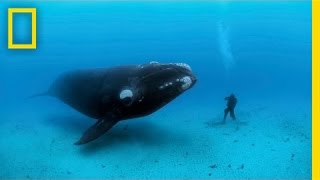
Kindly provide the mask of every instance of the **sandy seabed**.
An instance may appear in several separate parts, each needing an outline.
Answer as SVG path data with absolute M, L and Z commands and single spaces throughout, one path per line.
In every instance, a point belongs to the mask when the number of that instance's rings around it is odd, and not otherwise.
M 44 101 L 31 104 L 25 102 L 14 108 L 9 108 L 0 112 L 1 121 L 0 142 L 0 179 L 20 179 L 95 178 L 156 179 L 160 178 L 195 179 L 203 178 L 236 179 L 311 179 L 311 113 L 298 108 L 283 112 L 275 110 L 267 106 L 253 105 L 237 109 L 238 122 L 229 119 L 225 124 L 221 124 L 222 113 L 211 107 L 182 107 L 171 105 L 147 117 L 124 121 L 120 122 L 110 131 L 98 140 L 83 146 L 72 145 L 94 121 L 58 102 L 50 102 Z

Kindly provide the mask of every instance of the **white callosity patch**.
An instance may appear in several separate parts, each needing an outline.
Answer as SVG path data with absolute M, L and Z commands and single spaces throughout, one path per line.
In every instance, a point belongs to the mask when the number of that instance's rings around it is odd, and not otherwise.
M 156 61 L 152 61 L 148 64 L 160 64 L 160 63 Z
M 152 61 L 148 64 L 160 64 L 160 63 L 156 61 Z M 139 65 L 136 67 L 143 69 L 145 66 L 146 65 Z
M 160 86 L 159 87 L 160 90 L 165 88 L 166 87 L 174 85 L 173 84 L 173 82 L 167 82 L 162 85 Z
M 133 93 L 131 90 L 127 89 L 124 89 L 126 90 L 122 90 L 120 93 L 120 99 L 130 98 L 133 97 Z
M 182 85 L 182 89 L 185 90 L 189 88 L 191 86 L 192 82 L 191 78 L 188 76 L 186 76 L 182 78 L 181 77 L 180 82 L 184 83 Z
M 190 66 L 188 64 L 184 63 L 175 63 L 175 65 L 185 68 L 191 71 L 192 70 Z
M 144 98 L 143 95 L 139 100 L 139 102 L 142 102 Z
M 182 86 L 181 86 L 183 90 L 185 90 L 189 88 L 191 86 L 192 82 L 191 78 L 188 76 L 186 76 L 180 79 L 176 79 L 176 82 L 172 81 L 174 82 L 167 82 L 160 86 L 159 87 L 160 90 L 173 85 L 174 83 L 178 83 L 181 82 L 182 84 Z

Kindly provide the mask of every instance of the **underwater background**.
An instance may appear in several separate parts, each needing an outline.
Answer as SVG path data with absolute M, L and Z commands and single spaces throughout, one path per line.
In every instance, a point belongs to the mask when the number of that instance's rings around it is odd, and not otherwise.
M 311 1 L 119 1 L 50 1 L 46 2 L 34 1 L 0 1 L 0 179 L 113 178 L 120 179 L 157 179 L 161 178 L 180 179 L 218 178 L 223 179 L 311 179 Z M 46 97 L 27 99 L 31 95 L 44 92 L 59 74 L 70 70 L 146 63 L 156 61 L 163 63 L 179 62 L 188 63 L 199 81 L 193 88 L 150 116 L 120 122 L 104 136 L 93 142 L 82 146 L 72 145 L 94 121 L 54 98 Z M 7 11 L 8 7 L 37 7 L 37 50 L 7 50 Z M 233 92 L 239 100 L 235 110 L 237 122 L 228 118 L 226 124 L 220 124 L 226 104 L 223 98 Z M 25 20 L 31 17 L 14 17 L 14 38 L 16 43 L 27 41 L 30 36 L 30 31 L 15 27 L 32 27 Z

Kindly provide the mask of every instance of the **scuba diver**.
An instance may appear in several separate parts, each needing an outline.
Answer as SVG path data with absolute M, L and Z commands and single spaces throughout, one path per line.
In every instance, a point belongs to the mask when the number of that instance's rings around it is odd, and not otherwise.
M 234 112 L 234 109 L 237 103 L 237 99 L 234 94 L 229 95 L 231 96 L 225 97 L 225 99 L 227 102 L 227 107 L 224 111 L 224 116 L 223 123 L 225 123 L 227 115 L 228 115 L 229 112 L 230 114 L 230 115 L 233 120 L 237 120 L 236 119 Z

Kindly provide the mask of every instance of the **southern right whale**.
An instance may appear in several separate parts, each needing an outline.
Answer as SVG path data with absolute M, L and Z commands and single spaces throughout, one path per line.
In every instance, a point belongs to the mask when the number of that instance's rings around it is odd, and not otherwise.
M 197 81 L 189 65 L 182 63 L 175 63 L 161 64 L 156 62 L 152 62 L 148 64 L 120 66 L 117 67 L 74 71 L 63 74 L 54 81 L 48 91 L 40 95 L 47 95 L 55 97 L 67 104 L 78 111 L 92 118 L 97 119 L 96 123 L 84 132 L 81 138 L 75 144 L 79 145 L 87 143 L 96 139 L 105 133 L 115 125 L 119 121 L 148 115 L 156 111 L 168 103 L 187 90 L 194 86 Z

